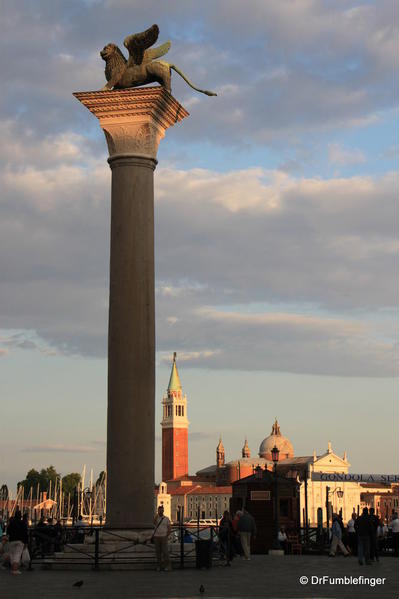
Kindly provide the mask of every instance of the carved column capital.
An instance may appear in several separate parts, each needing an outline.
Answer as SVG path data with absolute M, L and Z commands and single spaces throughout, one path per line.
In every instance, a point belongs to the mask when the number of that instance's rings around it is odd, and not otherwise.
M 98 118 L 106 138 L 110 157 L 117 155 L 136 155 L 156 159 L 159 142 L 164 136 L 167 129 L 188 116 L 188 112 L 162 86 L 143 88 L 132 88 L 121 90 L 86 92 L 78 92 L 73 95 L 83 104 Z

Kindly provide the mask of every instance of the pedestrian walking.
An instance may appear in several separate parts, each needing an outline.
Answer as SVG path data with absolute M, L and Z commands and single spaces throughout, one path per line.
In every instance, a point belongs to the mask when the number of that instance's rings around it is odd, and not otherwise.
M 331 557 L 335 557 L 338 546 L 346 558 L 350 555 L 342 540 L 342 529 L 338 515 L 334 513 L 333 517 L 332 530 L 332 539 L 330 547 L 329 556 Z
M 160 505 L 154 519 L 154 531 L 152 536 L 152 540 L 155 546 L 157 562 L 157 571 L 161 571 L 163 569 L 166 571 L 171 571 L 171 566 L 168 545 L 168 538 L 171 532 L 171 523 L 169 518 L 164 515 L 164 509 L 163 505 Z
M 363 565 L 364 561 L 367 565 L 371 564 L 370 555 L 370 540 L 373 528 L 370 519 L 369 515 L 368 508 L 365 507 L 361 516 L 356 519 L 355 526 L 357 532 L 358 554 L 358 560 L 360 565 Z
M 237 528 L 239 533 L 241 544 L 243 551 L 245 560 L 250 560 L 251 550 L 250 551 L 251 538 L 256 536 L 256 524 L 254 519 L 252 515 L 244 509 L 242 514 L 239 519 Z

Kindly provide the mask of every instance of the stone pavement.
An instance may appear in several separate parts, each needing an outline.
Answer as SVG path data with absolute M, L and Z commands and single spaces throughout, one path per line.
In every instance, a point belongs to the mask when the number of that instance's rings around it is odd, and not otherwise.
M 0 570 L 0 597 L 6 599 L 59 599 L 79 597 L 79 599 L 182 598 L 189 599 L 201 596 L 199 588 L 202 584 L 205 589 L 202 599 L 223 598 L 250 598 L 254 597 L 281 598 L 348 598 L 354 599 L 383 598 L 391 599 L 399 596 L 399 558 L 390 557 L 369 566 L 359 566 L 355 558 L 315 556 L 255 556 L 248 562 L 238 559 L 233 562 L 232 567 L 217 567 L 207 570 L 186 569 L 169 572 L 141 571 L 48 571 L 37 569 L 31 572 L 26 571 L 20 576 L 12 576 L 8 571 Z M 300 584 L 299 577 L 326 576 L 331 578 L 364 576 L 372 579 L 385 578 L 385 583 L 373 587 L 368 584 L 332 584 Z M 73 583 L 81 580 L 84 584 L 79 588 L 74 587 Z

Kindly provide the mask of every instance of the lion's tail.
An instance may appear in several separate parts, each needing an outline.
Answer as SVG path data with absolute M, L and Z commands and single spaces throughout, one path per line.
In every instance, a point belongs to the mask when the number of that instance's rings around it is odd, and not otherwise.
M 211 91 L 201 89 L 195 86 L 185 75 L 177 66 L 173 64 L 169 64 L 170 68 L 172 69 L 180 75 L 186 82 L 190 87 L 199 92 L 205 94 L 209 96 L 217 96 L 217 94 Z

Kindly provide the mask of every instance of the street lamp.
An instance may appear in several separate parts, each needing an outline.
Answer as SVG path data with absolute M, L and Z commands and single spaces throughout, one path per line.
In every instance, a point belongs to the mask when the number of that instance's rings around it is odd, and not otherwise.
M 278 538 L 279 528 L 279 521 L 278 498 L 278 487 L 277 468 L 277 464 L 279 460 L 279 455 L 280 451 L 276 445 L 271 450 L 272 459 L 274 467 L 274 529 L 274 533 L 273 549 L 280 550 L 281 548 Z
M 83 490 L 83 491 L 82 514 L 86 511 L 86 515 L 88 510 L 89 513 L 89 518 L 91 525 L 92 523 L 92 501 L 93 493 L 92 488 L 88 487 Z

